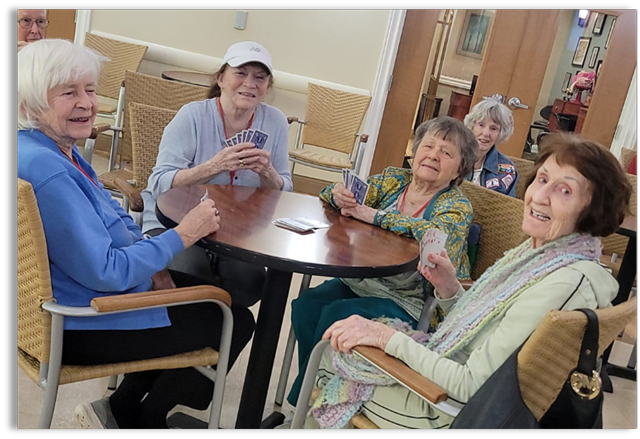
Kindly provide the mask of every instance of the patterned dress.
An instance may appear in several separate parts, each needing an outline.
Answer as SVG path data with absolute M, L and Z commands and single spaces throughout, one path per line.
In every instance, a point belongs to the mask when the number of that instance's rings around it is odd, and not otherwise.
M 412 180 L 412 170 L 388 166 L 381 174 L 371 176 L 367 179 L 369 190 L 364 204 L 375 209 L 386 211 L 385 215 L 376 214 L 373 224 L 400 235 L 415 238 L 418 242 L 429 228 L 438 228 L 448 235 L 445 248 L 457 272 L 458 279 L 464 280 L 470 279 L 470 267 L 467 251 L 467 239 L 472 218 L 472 208 L 470 203 L 457 186 L 450 186 L 436 195 L 426 208 L 422 217 L 416 218 L 400 213 L 396 207 L 402 193 Z M 423 279 L 418 270 L 398 275 L 381 278 L 359 279 L 340 279 L 356 294 L 361 297 L 373 297 L 390 298 L 418 321 L 424 304 L 425 294 L 433 290 L 433 286 Z M 332 193 L 334 183 L 321 191 L 320 198 L 337 209 Z

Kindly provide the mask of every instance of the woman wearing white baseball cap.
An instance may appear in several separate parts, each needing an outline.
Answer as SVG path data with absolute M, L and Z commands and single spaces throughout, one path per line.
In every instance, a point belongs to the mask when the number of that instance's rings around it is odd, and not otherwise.
M 262 102 L 273 83 L 272 58 L 266 48 L 256 42 L 246 41 L 233 44 L 226 50 L 221 68 L 214 74 L 216 80 L 211 88 L 208 99 L 184 105 L 165 129 L 159 148 L 156 165 L 143 194 L 145 208 L 142 230 L 152 236 L 165 232 L 155 213 L 156 200 L 159 195 L 173 187 L 197 184 L 235 185 L 273 188 L 288 191 L 292 191 L 292 181 L 288 161 L 288 124 L 285 115 L 278 109 Z M 235 303 L 250 307 L 260 299 L 265 276 L 265 268 L 231 259 L 222 255 L 209 255 L 201 248 L 195 246 L 174 260 L 170 268 L 202 278 L 203 282 L 216 284 L 229 291 Z

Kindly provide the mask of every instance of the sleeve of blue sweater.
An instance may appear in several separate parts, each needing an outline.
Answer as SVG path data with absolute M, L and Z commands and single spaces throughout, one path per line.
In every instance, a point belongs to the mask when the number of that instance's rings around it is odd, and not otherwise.
M 86 194 L 66 172 L 58 172 L 34 187 L 46 235 L 49 257 L 52 263 L 57 265 L 62 271 L 81 285 L 98 292 L 125 292 L 129 289 L 146 281 L 157 272 L 165 268 L 175 255 L 184 249 L 182 241 L 175 230 L 170 230 L 152 239 L 135 241 L 135 237 L 141 233 L 132 231 L 132 225 L 137 227 L 129 215 L 120 207 L 112 205 L 116 202 L 108 195 L 109 204 L 117 211 L 119 218 L 114 215 L 110 225 L 106 216 L 92 204 L 91 197 Z M 123 220 L 130 236 L 122 236 L 118 222 Z

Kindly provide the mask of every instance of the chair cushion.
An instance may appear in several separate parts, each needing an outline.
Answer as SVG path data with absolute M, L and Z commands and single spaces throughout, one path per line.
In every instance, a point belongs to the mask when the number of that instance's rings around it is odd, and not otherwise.
M 117 170 L 104 173 L 99 176 L 99 180 L 105 187 L 105 188 L 113 190 L 118 190 L 114 185 L 114 179 L 119 178 L 126 180 L 133 180 L 133 175 L 132 171 L 125 169 L 120 169 L 122 170 Z
M 98 113 L 111 114 L 115 113 L 118 108 L 116 104 L 114 104 L 107 102 L 98 102 Z
M 80 366 L 62 365 L 59 385 L 121 374 L 158 369 L 176 369 L 197 366 L 217 365 L 218 360 L 218 352 L 211 348 L 203 349 L 176 355 L 145 360 L 89 366 Z M 34 382 L 38 383 L 40 362 L 18 348 L 18 365 Z
M 327 156 L 311 151 L 303 149 L 297 149 L 289 152 L 289 156 L 292 161 L 298 161 L 332 168 L 339 169 L 345 168 L 352 169 L 352 164 L 347 157 L 339 157 Z

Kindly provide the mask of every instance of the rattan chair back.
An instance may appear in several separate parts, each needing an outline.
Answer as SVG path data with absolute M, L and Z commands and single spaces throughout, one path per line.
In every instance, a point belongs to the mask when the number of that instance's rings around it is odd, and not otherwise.
M 570 373 L 576 369 L 587 319 L 583 313 L 578 311 L 554 311 L 549 312 L 524 345 L 518 355 L 518 376 L 523 399 L 534 416 L 540 420 L 555 400 Z M 636 298 L 619 305 L 595 311 L 599 320 L 599 345 L 598 356 L 601 356 L 604 351 L 632 319 L 636 312 Z
M 481 225 L 481 229 L 477 261 L 472 274 L 472 279 L 478 279 L 483 272 L 497 260 L 503 256 L 505 252 L 515 247 L 524 241 L 527 237 L 522 230 L 522 225 L 524 209 L 524 204 L 522 200 L 504 195 L 469 182 L 465 180 L 459 187 L 472 204 L 473 212 L 473 221 Z
M 514 163 L 516 167 L 518 174 L 518 179 L 516 183 L 516 198 L 524 200 L 524 194 L 526 190 L 526 183 L 534 167 L 534 161 L 529 160 L 521 158 L 512 157 L 508 156 Z
M 636 153 L 636 150 L 622 147 L 624 148 L 621 148 L 620 159 L 621 165 L 622 167 L 625 171 L 626 172 L 633 158 Z
M 302 132 L 302 143 L 316 146 L 348 154 L 354 149 L 357 135 L 371 100 L 370 96 L 351 93 L 309 83 L 304 128 Z
M 165 127 L 174 117 L 177 111 L 136 103 L 131 103 L 129 107 L 132 145 L 133 171 L 134 180 L 137 187 L 145 187 L 155 165 L 160 143 Z
M 45 236 L 35 195 L 31 183 L 18 178 L 17 229 L 18 239 L 17 243 L 18 251 L 18 320 L 18 349 L 42 362 L 49 362 L 51 318 L 50 314 L 42 309 L 42 303 L 52 300 L 53 296 L 51 287 L 49 265 Z
M 620 256 L 624 255 L 628 242 L 629 238 L 623 235 L 614 233 L 606 237 L 601 238 L 603 248 L 603 252 L 609 255 L 616 253 Z M 637 214 L 637 176 L 632 174 L 626 174 L 632 187 L 632 194 L 629 203 L 629 213 L 635 215 Z
M 127 70 L 125 74 L 125 108 L 123 120 L 123 130 L 122 139 L 118 148 L 123 160 L 132 160 L 132 145 L 131 141 L 129 105 L 134 102 L 177 111 L 186 103 L 207 99 L 209 89 L 207 88 L 164 79 Z
M 127 70 L 137 71 L 146 53 L 148 46 L 129 43 L 108 38 L 89 33 L 85 34 L 85 46 L 91 48 L 110 59 L 110 61 L 104 63 L 101 70 L 97 86 L 97 94 L 114 99 L 118 99 L 121 86 Z

